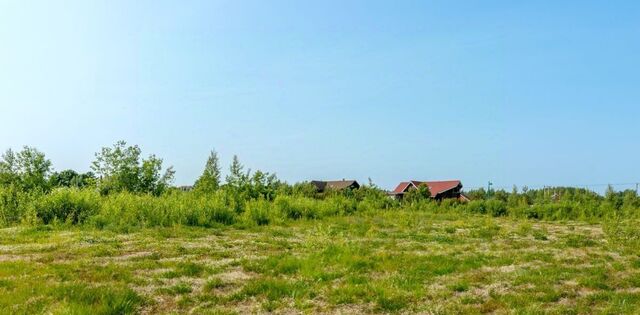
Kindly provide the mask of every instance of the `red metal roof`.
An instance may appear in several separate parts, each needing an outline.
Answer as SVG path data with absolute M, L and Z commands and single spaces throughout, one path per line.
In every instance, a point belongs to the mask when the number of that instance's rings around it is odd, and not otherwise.
M 395 194 L 400 194 L 406 191 L 407 189 L 411 184 L 410 182 L 401 182 L 392 192 Z
M 439 181 L 417 181 L 413 180 L 409 182 L 402 182 L 394 189 L 393 194 L 400 194 L 404 193 L 411 187 L 417 187 L 422 184 L 428 185 L 431 193 L 432 197 L 434 197 L 441 193 L 448 191 L 461 185 L 461 181 L 457 180 Z

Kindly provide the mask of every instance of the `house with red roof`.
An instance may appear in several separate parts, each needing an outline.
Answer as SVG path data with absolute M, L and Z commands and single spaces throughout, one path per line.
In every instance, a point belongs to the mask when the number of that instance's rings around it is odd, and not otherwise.
M 417 189 L 421 185 L 427 185 L 431 193 L 431 198 L 436 200 L 449 199 L 457 199 L 461 201 L 467 201 L 471 200 L 461 191 L 463 186 L 460 180 L 436 181 L 420 181 L 410 180 L 412 181 L 402 182 L 393 190 L 388 194 L 396 199 L 402 199 L 405 193 L 413 189 Z

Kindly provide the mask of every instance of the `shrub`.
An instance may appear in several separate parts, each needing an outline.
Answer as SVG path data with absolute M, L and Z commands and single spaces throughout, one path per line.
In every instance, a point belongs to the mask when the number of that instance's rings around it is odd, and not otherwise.
M 493 199 L 485 202 L 486 211 L 494 217 L 503 216 L 507 215 L 507 210 L 506 203 L 500 200 Z
M 247 202 L 245 211 L 244 215 L 245 221 L 251 224 L 264 225 L 269 224 L 272 220 L 271 216 L 273 211 L 271 211 L 271 203 L 261 199 L 260 200 L 252 201 Z
M 328 203 L 324 200 L 318 200 L 305 197 L 281 196 L 276 198 L 274 206 L 282 218 L 297 219 L 303 218 L 312 219 L 320 218 L 322 216 L 321 209 L 321 205 Z
M 98 213 L 100 206 L 100 196 L 95 192 L 91 190 L 80 190 L 73 188 L 60 188 L 54 190 L 49 194 L 44 196 L 37 202 L 35 207 L 37 216 L 43 223 L 47 224 L 55 220 L 75 224 L 82 223 L 94 214 Z
M 337 196 L 326 199 L 322 204 L 320 209 L 320 213 L 322 217 L 328 216 L 341 215 L 347 215 L 352 214 L 357 211 L 357 206 L 355 200 L 347 198 L 343 196 Z
M 156 226 L 167 226 L 180 225 L 209 227 L 219 224 L 229 225 L 236 222 L 238 216 L 232 207 L 233 199 L 229 198 L 224 191 L 219 191 L 214 194 L 204 194 L 177 192 L 156 197 L 149 195 L 137 195 L 129 193 L 116 193 L 103 198 L 103 203 L 99 217 L 94 220 L 98 225 L 131 226 L 143 227 Z
M 277 210 L 283 217 L 291 219 L 299 219 L 303 217 L 305 211 L 303 207 L 301 207 L 297 204 L 292 204 L 291 199 L 293 198 L 282 196 L 278 196 L 274 201 L 274 205 Z M 296 198 L 299 199 L 301 198 Z
M 42 197 L 42 193 L 38 191 L 25 192 L 14 186 L 8 186 L 4 187 L 0 187 L 0 226 L 5 226 L 18 223 L 22 221 L 31 221 L 31 215 L 34 211 L 33 208 L 35 203 Z
M 236 220 L 237 215 L 235 211 L 228 204 L 224 198 L 218 193 L 212 198 L 202 198 L 199 200 L 199 204 L 202 210 L 206 215 L 207 225 L 211 225 L 217 223 L 228 225 L 233 224 Z
M 462 203 L 453 199 L 446 199 L 438 202 L 425 198 L 411 202 L 400 202 L 389 198 L 379 189 L 367 187 L 347 193 L 335 192 L 323 194 L 307 194 L 304 185 L 290 186 L 279 184 L 279 188 L 266 196 L 256 196 L 249 190 L 225 186 L 211 192 L 185 192 L 175 189 L 159 195 L 127 192 L 116 192 L 103 196 L 91 189 L 59 188 L 46 194 L 40 190 L 24 191 L 21 187 L 10 185 L 0 186 L 0 226 L 22 223 L 39 223 L 66 222 L 72 224 L 81 224 L 87 222 L 98 228 L 114 227 L 128 230 L 142 227 L 169 226 L 179 225 L 208 227 L 240 223 L 254 225 L 264 225 L 285 220 L 316 219 L 333 216 L 346 216 L 358 212 L 378 214 L 381 209 L 402 209 L 412 211 L 425 211 L 456 216 L 463 212 L 477 214 L 487 214 L 495 217 L 508 215 L 519 218 L 554 220 L 578 220 L 589 221 L 607 219 L 636 219 L 640 214 L 637 207 L 640 202 L 635 192 L 610 193 L 608 199 L 581 190 L 557 189 L 552 195 L 548 191 L 529 191 L 521 194 L 504 192 L 478 200 Z
M 175 205 L 172 207 L 179 207 L 185 218 L 180 219 L 178 223 L 193 226 L 199 226 L 210 227 L 216 224 L 221 224 L 228 225 L 236 222 L 237 213 L 228 204 L 223 192 L 219 191 L 214 194 L 207 195 L 201 194 L 176 194 L 172 196 L 165 196 L 166 199 L 171 199 Z
M 472 213 L 485 214 L 487 211 L 484 200 L 475 200 L 468 202 L 466 205 L 466 211 Z

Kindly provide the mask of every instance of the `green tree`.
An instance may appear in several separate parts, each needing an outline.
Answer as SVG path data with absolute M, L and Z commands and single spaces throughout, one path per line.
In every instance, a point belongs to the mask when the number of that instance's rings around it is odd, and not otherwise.
M 302 182 L 300 183 L 295 183 L 291 188 L 289 194 L 296 196 L 311 198 L 316 197 L 317 195 L 317 190 L 316 186 L 309 182 Z M 281 187 L 281 191 L 285 189 L 285 187 Z
M 263 198 L 267 200 L 271 200 L 275 199 L 276 192 L 280 188 L 281 182 L 278 180 L 276 175 L 267 173 L 257 170 L 253 175 L 250 180 L 249 191 L 250 189 L 250 197 L 255 198 Z
M 622 194 L 615 191 L 612 185 L 608 185 L 608 186 L 605 192 L 604 203 L 600 206 L 605 208 L 604 212 L 614 212 L 617 214 L 622 207 L 624 202 L 624 198 Z
M 96 159 L 92 164 L 91 168 L 98 176 L 97 184 L 102 193 L 125 191 L 140 193 L 150 193 L 156 195 L 161 194 L 170 184 L 173 179 L 175 173 L 172 167 L 167 168 L 162 174 L 162 160 L 153 155 L 146 159 L 141 159 L 141 149 L 136 145 L 128 147 L 125 141 L 119 141 L 112 147 L 103 147 L 100 152 L 96 153 Z
M 160 195 L 168 188 L 174 177 L 175 172 L 171 166 L 162 174 L 162 166 L 163 160 L 152 155 L 148 158 L 142 160 L 142 164 L 137 191 L 145 193 L 150 193 L 156 195 Z
M 491 199 L 495 199 L 500 200 L 504 202 L 507 202 L 509 195 L 505 190 L 501 189 L 497 190 L 492 190 L 491 197 Z
M 239 188 L 244 187 L 248 182 L 250 175 L 250 171 L 244 174 L 244 166 L 240 162 L 236 154 L 233 157 L 232 163 L 230 166 L 230 173 L 226 177 L 226 184 L 232 187 Z
M 64 170 L 60 172 L 55 172 L 51 175 L 50 180 L 51 187 L 73 187 L 76 185 L 72 185 L 72 182 L 78 183 L 77 178 L 81 175 L 73 170 L 67 169 L 69 170 Z
M 20 172 L 17 159 L 17 155 L 9 148 L 2 156 L 0 160 L 0 184 L 4 186 L 8 186 L 14 184 L 18 184 L 20 180 L 19 172 Z
M 486 190 L 484 188 L 480 188 L 478 189 L 471 190 L 465 193 L 468 195 L 471 200 L 484 200 L 488 198 L 488 194 Z
M 216 151 L 212 150 L 207 160 L 203 173 L 195 183 L 194 188 L 197 191 L 208 193 L 213 192 L 219 189 L 220 185 L 221 170 L 219 163 L 219 159 Z
M 24 190 L 40 189 L 44 191 L 49 189 L 48 179 L 51 174 L 51 161 L 46 158 L 45 154 L 32 147 L 25 146 L 20 152 L 16 153 L 10 149 L 5 152 L 0 160 L 0 184 L 5 185 L 14 185 Z
M 52 188 L 59 187 L 69 187 L 82 188 L 92 186 L 95 184 L 95 175 L 91 172 L 83 173 L 79 173 L 73 170 L 69 169 L 59 172 L 55 172 L 50 176 L 49 183 Z
M 421 201 L 430 200 L 431 198 L 431 194 L 429 186 L 426 184 L 420 184 L 416 189 L 412 189 L 407 192 L 404 196 L 404 201 L 407 202 L 412 203 Z

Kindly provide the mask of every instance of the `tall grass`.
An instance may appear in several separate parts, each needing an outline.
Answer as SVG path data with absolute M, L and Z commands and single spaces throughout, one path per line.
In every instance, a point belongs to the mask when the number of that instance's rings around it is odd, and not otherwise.
M 15 190 L 0 190 L 0 223 L 4 226 L 20 223 L 42 224 L 90 224 L 99 228 L 112 227 L 120 228 L 129 227 L 150 227 L 159 226 L 163 227 L 176 225 L 209 227 L 219 225 L 243 224 L 248 225 L 263 225 L 284 220 L 317 219 L 329 216 L 348 215 L 367 208 L 368 204 L 340 195 L 319 199 L 297 196 L 278 195 L 272 202 L 262 199 L 246 199 L 231 192 L 222 190 L 208 194 L 192 192 L 174 192 L 158 196 L 123 192 L 103 196 L 91 189 L 59 188 L 48 194 L 28 194 Z
M 149 195 L 139 195 L 128 193 L 121 193 L 102 197 L 102 206 L 100 212 L 93 218 L 92 223 L 99 227 L 103 227 L 108 225 L 121 227 L 126 226 L 140 227 L 181 225 L 210 227 L 216 224 L 234 224 L 238 218 L 238 214 L 234 210 L 233 200 L 229 200 L 225 195 L 218 193 L 210 195 L 202 195 L 190 193 L 174 193 L 157 197 Z
M 38 198 L 34 204 L 35 214 L 43 223 L 47 224 L 56 221 L 67 222 L 73 224 L 82 223 L 99 212 L 101 207 L 101 200 L 97 192 L 90 190 L 82 190 L 66 188 L 62 189 L 57 189 L 48 194 Z
M 26 192 L 13 186 L 9 186 L 5 187 L 0 187 L 0 226 L 6 226 L 18 223 L 24 220 L 34 217 L 34 202 L 38 200 L 42 197 L 42 193 L 34 191 L 30 192 Z
M 104 196 L 92 189 L 58 188 L 47 194 L 35 191 L 27 192 L 9 187 L 0 188 L 0 226 L 20 224 L 88 224 L 100 228 L 135 228 L 178 225 L 210 227 L 218 225 L 240 224 L 245 226 L 270 224 L 287 220 L 311 220 L 334 216 L 345 216 L 360 212 L 396 211 L 401 209 L 439 213 L 466 213 L 493 216 L 509 216 L 525 219 L 598 221 L 616 219 L 637 219 L 640 212 L 636 206 L 624 206 L 615 207 L 605 201 L 597 203 L 580 200 L 541 201 L 533 204 L 511 202 L 499 199 L 475 200 L 465 203 L 454 200 L 445 200 L 438 202 L 431 200 L 414 201 L 405 203 L 389 199 L 383 194 L 369 191 L 325 194 L 317 197 L 295 194 L 279 194 L 272 200 L 250 198 L 231 189 L 223 189 L 210 193 L 172 191 L 159 196 L 122 192 Z

